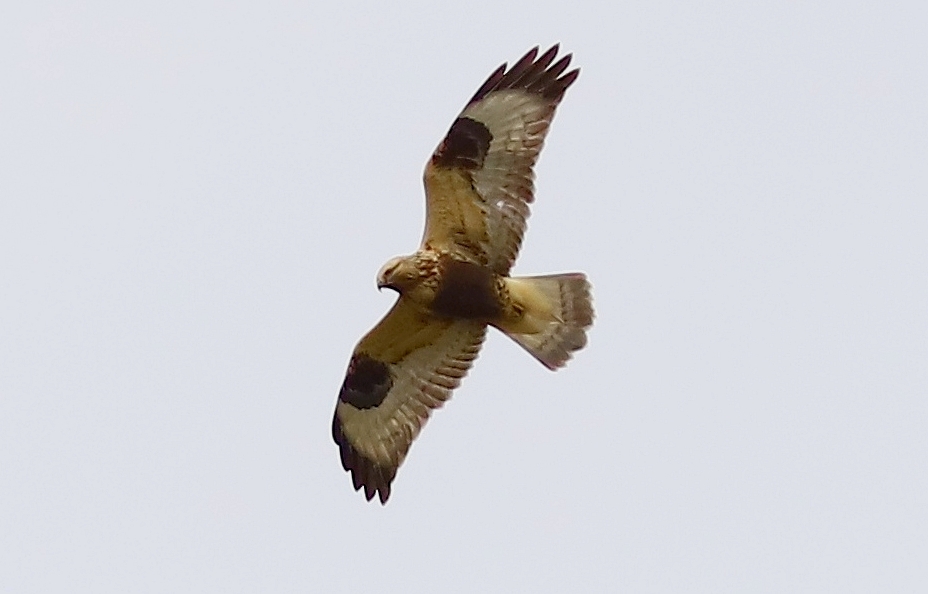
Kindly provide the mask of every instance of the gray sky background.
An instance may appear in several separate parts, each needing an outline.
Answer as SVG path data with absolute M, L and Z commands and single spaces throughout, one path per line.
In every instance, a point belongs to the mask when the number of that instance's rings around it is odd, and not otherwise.
M 3 592 L 902 592 L 928 589 L 928 9 L 924 3 L 786 2 L 720 3 L 476 3 L 467 4 L 314 2 L 21 3 L 5 10 L 0 30 L 0 586 Z M 335 399 L 352 347 L 395 299 L 374 289 L 375 272 L 390 256 L 414 250 L 422 233 L 422 166 L 464 103 L 496 65 L 558 40 L 583 71 L 562 105 L 539 163 L 537 199 L 517 273 L 585 270 L 594 284 L 598 318 L 588 347 L 565 370 L 552 375 L 499 333 L 492 335 L 471 375 L 415 443 L 385 509 L 354 492 L 329 435 Z

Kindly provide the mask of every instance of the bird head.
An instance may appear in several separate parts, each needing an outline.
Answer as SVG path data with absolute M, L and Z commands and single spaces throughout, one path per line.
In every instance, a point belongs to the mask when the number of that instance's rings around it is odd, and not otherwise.
M 378 289 L 389 288 L 401 293 L 415 283 L 418 275 L 413 258 L 409 256 L 398 256 L 389 260 L 380 270 L 377 275 L 377 285 Z

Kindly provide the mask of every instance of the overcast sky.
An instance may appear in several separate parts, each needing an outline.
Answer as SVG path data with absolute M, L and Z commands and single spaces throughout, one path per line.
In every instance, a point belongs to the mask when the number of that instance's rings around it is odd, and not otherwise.
M 664 2 L 570 3 L 323 3 L 299 2 L 20 3 L 5 10 L 0 29 L 0 591 L 21 592 L 911 592 L 928 590 L 928 13 L 925 3 L 765 2 L 680 5 Z M 423 224 L 422 167 L 460 109 L 495 66 L 558 40 L 583 72 L 562 103 L 538 165 L 537 199 L 516 274 L 585 270 L 593 282 L 597 316 L 588 347 L 565 369 L 553 375 L 498 332 L 491 335 L 471 374 L 414 445 L 385 508 L 354 492 L 329 434 L 335 401 L 351 350 L 396 298 L 375 290 L 375 273 L 389 257 L 416 249 Z

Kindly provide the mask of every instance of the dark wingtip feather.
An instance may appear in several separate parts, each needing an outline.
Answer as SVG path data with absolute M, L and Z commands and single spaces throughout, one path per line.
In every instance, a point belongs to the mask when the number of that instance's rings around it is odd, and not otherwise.
M 492 73 L 478 90 L 471 99 L 469 103 L 473 103 L 481 99 L 495 87 L 503 77 L 507 68 L 507 63 L 504 62 Z
M 475 94 L 468 104 L 472 104 L 484 98 L 492 92 L 509 89 L 523 89 L 559 103 L 568 87 L 576 80 L 580 69 L 575 69 L 560 77 L 570 64 L 572 54 L 567 54 L 551 66 L 560 48 L 559 44 L 555 44 L 540 56 L 538 46 L 531 49 L 508 70 L 505 63 L 492 73 Z
M 504 78 L 510 79 L 512 81 L 519 79 L 533 66 L 540 47 L 536 46 L 530 50 L 521 58 L 517 61 L 509 71 Z
M 542 94 L 547 97 L 554 99 L 560 100 L 563 96 L 569 86 L 579 77 L 580 69 L 578 68 L 571 71 L 554 81 Z
M 335 442 L 339 447 L 343 469 L 350 472 L 354 488 L 357 492 L 363 488 L 365 497 L 370 502 L 376 493 L 382 505 L 386 503 L 390 495 L 391 489 L 391 482 L 395 478 L 396 468 L 389 468 L 381 466 L 365 457 L 353 447 L 343 432 L 341 421 L 336 410 L 333 421 L 332 434 Z
M 558 50 L 558 46 L 555 45 L 527 66 L 522 73 L 517 76 L 513 75 L 514 79 L 510 83 L 511 88 L 518 88 L 522 87 L 527 88 L 543 73 L 553 60 Z M 537 46 L 534 51 L 537 55 Z
M 572 58 L 572 54 L 567 54 L 546 70 L 543 75 L 536 80 L 530 88 L 530 92 L 541 93 L 548 85 L 559 77 L 569 65 Z

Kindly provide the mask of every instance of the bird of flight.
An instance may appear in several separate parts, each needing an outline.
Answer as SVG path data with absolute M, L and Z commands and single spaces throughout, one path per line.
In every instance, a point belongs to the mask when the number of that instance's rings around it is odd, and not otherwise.
M 558 368 L 587 343 L 586 331 L 594 320 L 589 284 L 583 273 L 509 277 L 510 270 L 519 250 L 534 192 L 533 169 L 559 102 L 580 73 L 578 68 L 565 73 L 572 58 L 569 54 L 556 61 L 557 44 L 539 57 L 537 46 L 507 70 L 505 63 L 492 73 L 457 118 L 425 167 L 426 226 L 418 252 L 389 260 L 377 274 L 377 288 L 390 288 L 400 294 L 393 308 L 356 346 L 338 397 L 332 429 L 345 471 L 350 471 L 356 491 L 362 488 L 368 501 L 377 494 L 382 505 L 389 499 L 393 480 L 411 445 L 433 410 L 446 402 L 476 359 L 489 325 L 501 330 L 552 371 Z

